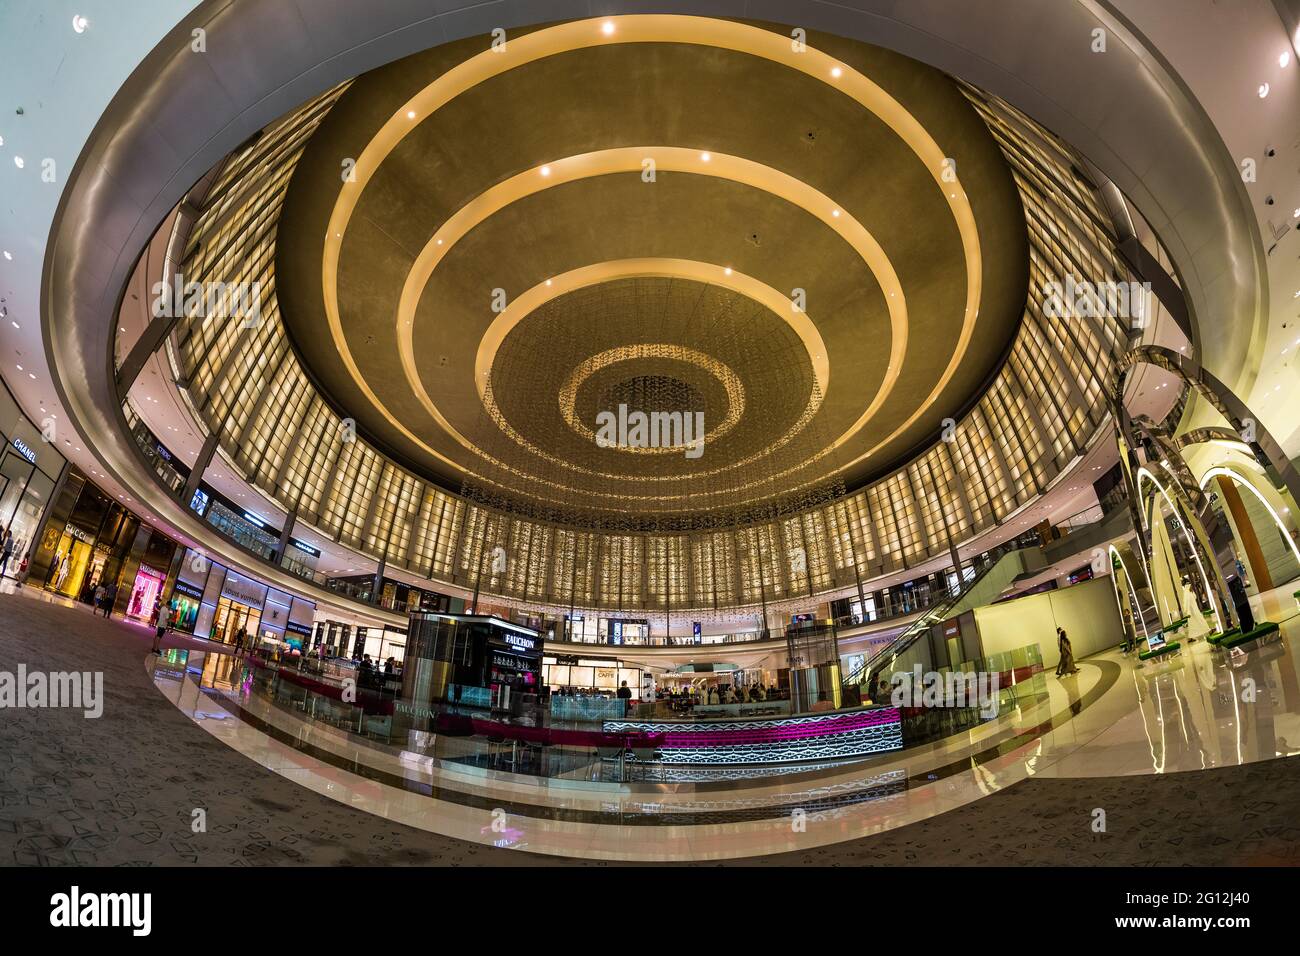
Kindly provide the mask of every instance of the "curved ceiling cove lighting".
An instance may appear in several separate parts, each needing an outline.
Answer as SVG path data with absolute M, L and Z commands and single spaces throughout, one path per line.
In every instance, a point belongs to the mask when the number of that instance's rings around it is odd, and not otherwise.
M 624 147 L 551 161 L 552 175 L 544 180 L 530 169 L 490 189 L 453 215 L 424 247 L 408 275 L 397 313 L 398 348 L 409 385 L 440 425 L 451 430 L 423 386 L 416 368 L 413 341 L 413 315 L 430 276 L 459 239 L 507 204 L 551 186 L 618 172 L 641 172 L 645 159 L 653 159 L 660 170 L 690 172 L 730 179 L 769 192 L 801 208 L 834 230 L 863 259 L 882 289 L 890 314 L 891 338 L 889 369 L 875 397 L 850 431 L 855 433 L 874 415 L 898 379 L 907 345 L 906 294 L 885 252 L 863 226 L 850 216 L 836 216 L 834 202 L 800 181 L 772 168 L 737 157 L 713 154 L 707 163 L 692 150 L 673 147 Z M 664 259 L 645 271 L 606 271 L 600 266 L 568 273 L 569 282 L 535 287 L 516 299 L 495 319 L 480 344 L 475 365 L 475 381 L 482 395 L 494 354 L 507 334 L 528 312 L 566 290 L 618 277 L 637 275 L 677 276 L 731 288 L 759 301 L 790 324 L 805 344 L 822 395 L 829 387 L 829 356 L 820 335 L 801 309 L 795 309 L 789 293 L 779 293 L 753 279 L 736 277 L 730 267 Z M 339 325 L 335 334 L 341 352 L 347 347 Z
M 1096 199 L 1082 159 L 981 90 L 885 50 L 828 36 L 794 59 L 785 36 L 758 26 L 688 17 L 633 17 L 589 53 L 580 38 L 594 20 L 538 28 L 490 55 L 474 37 L 411 54 L 339 84 L 263 129 L 262 145 L 236 151 L 214 173 L 220 188 L 191 191 L 200 215 L 189 240 L 211 281 L 228 279 L 214 236 L 262 230 L 244 258 L 275 281 L 274 317 L 265 336 L 214 342 L 200 322 L 183 322 L 173 339 L 184 397 L 203 430 L 221 434 L 219 454 L 303 528 L 435 582 L 478 589 L 470 548 L 499 535 L 530 551 L 506 577 L 485 579 L 480 593 L 495 602 L 656 609 L 776 607 L 846 588 L 846 579 L 912 570 L 1022 514 L 1094 442 L 1106 414 L 1093 397 L 1124 336 L 1102 327 L 1065 331 L 1044 321 L 1024 293 L 1033 251 L 1079 274 L 1113 262 L 1089 245 L 1058 253 L 1024 225 L 1080 222 Z M 710 455 L 701 463 L 639 447 L 596 451 L 591 422 L 623 396 L 691 400 L 707 411 Z M 806 104 L 818 115 L 788 148 L 771 104 L 741 116 L 734 105 L 695 109 L 684 129 L 654 112 L 614 124 L 627 93 L 656 68 L 676 78 L 668 103 L 710 81 L 720 89 L 748 76 L 780 102 Z M 552 110 L 511 112 L 506 123 L 465 124 L 531 87 L 548 91 Z M 774 573 L 764 559 L 807 537 L 815 558 L 807 571 Z M 892 455 L 837 481 L 827 480 L 919 421 Z M 987 256 L 981 257 L 970 205 L 941 154 L 960 158 Z M 1019 417 L 1024 398 L 1050 390 L 1059 414 Z M 951 398 L 955 442 L 938 444 L 928 427 Z M 544 119 L 567 102 L 584 117 L 572 130 Z M 337 155 L 359 155 L 354 180 L 339 187 Z M 1047 204 L 1042 195 L 1058 183 L 1093 191 Z M 591 70 L 611 77 L 604 100 L 580 80 Z M 343 447 L 332 433 L 338 417 L 362 426 Z M 662 175 L 657 190 L 640 186 L 647 161 Z M 958 380 L 942 391 L 965 343 L 970 346 Z M 271 181 L 261 156 L 280 156 L 281 180 Z M 232 191 L 274 198 L 224 206 Z M 1070 346 L 1102 361 L 1080 366 Z
M 925 165 L 951 212 L 959 234 L 966 268 L 966 301 L 957 343 L 946 367 L 924 404 L 893 432 L 891 439 L 915 422 L 953 377 L 968 347 L 979 312 L 982 271 L 978 233 L 972 208 L 942 149 L 913 116 L 867 77 L 811 47 L 795 53 L 787 37 L 743 23 L 696 17 L 649 15 L 577 21 L 542 29 L 511 40 L 505 50 L 485 50 L 447 71 L 405 103 L 369 142 L 356 163 L 354 179 L 343 183 L 329 220 L 322 251 L 323 306 L 337 353 L 360 391 L 400 433 L 426 451 L 432 450 L 385 407 L 361 374 L 344 335 L 339 311 L 337 281 L 339 256 L 353 212 L 368 183 L 388 155 L 413 128 L 405 113 L 414 111 L 423 121 L 457 96 L 492 77 L 538 59 L 600 43 L 684 43 L 742 52 L 790 67 L 833 87 L 881 119 Z M 839 204 L 789 176 L 740 158 L 671 147 L 657 147 L 665 162 L 680 170 L 715 175 L 719 165 L 729 177 L 778 192 L 819 218 L 858 249 L 886 290 L 893 334 L 890 364 L 880 391 L 854 431 L 878 409 L 900 372 L 907 347 L 906 303 L 886 258 L 865 230 Z M 494 188 L 491 202 L 481 195 L 459 212 L 479 221 L 513 200 L 563 180 L 640 168 L 649 147 L 607 151 L 553 160 Z M 422 288 L 454 230 L 450 221 L 438 231 L 450 230 L 426 245 L 404 288 L 398 319 L 404 371 L 418 398 L 441 427 L 444 421 L 418 381 L 409 344 L 414 309 Z M 600 28 L 611 21 L 618 27 L 613 39 Z M 448 462 L 444 454 L 432 452 L 439 461 Z
M 474 367 L 475 384 L 484 403 L 490 407 L 491 370 L 498 350 L 510 333 L 530 314 L 549 302 L 575 290 L 621 279 L 639 277 L 678 278 L 716 285 L 734 291 L 763 306 L 786 322 L 802 344 L 813 372 L 816 387 L 809 403 L 813 412 L 829 384 L 829 365 L 827 348 L 816 326 L 804 312 L 791 309 L 789 297 L 756 279 L 716 264 L 664 258 L 640 258 L 593 264 L 547 279 L 516 297 L 493 320 L 480 340 Z

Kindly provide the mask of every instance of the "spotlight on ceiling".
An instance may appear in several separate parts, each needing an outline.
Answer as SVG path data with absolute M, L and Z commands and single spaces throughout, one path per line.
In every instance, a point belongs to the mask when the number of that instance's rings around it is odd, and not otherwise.
M 547 165 L 543 165 L 540 170 L 540 174 L 544 177 L 548 177 L 551 173 L 551 168 Z
M 601 29 L 603 34 L 608 35 L 612 35 L 615 31 L 615 24 L 611 21 L 608 20 L 603 22 Z
M 72 18 L 72 27 L 75 33 L 80 34 L 84 33 L 88 26 L 88 21 L 86 17 L 81 15 L 74 15 Z
M 20 156 L 15 156 L 14 161 L 15 165 L 20 169 L 24 168 L 25 164 L 24 159 Z
M 3 253 L 4 258 L 7 260 L 12 260 L 12 255 L 7 249 Z
M 1279 67 L 1285 68 L 1289 65 L 1291 58 L 1290 51 L 1283 51 L 1278 58 Z
M 837 79 L 842 76 L 842 69 L 840 66 L 836 66 L 831 69 L 831 76 Z
M 416 115 L 415 110 L 409 110 L 407 113 L 407 119 L 414 119 Z
M 700 153 L 700 157 L 701 161 L 705 162 L 709 162 L 711 159 L 711 155 L 708 151 Z
M 1270 90 L 1270 86 L 1266 81 L 1259 86 L 1257 90 L 1259 98 L 1264 98 L 1268 96 Z

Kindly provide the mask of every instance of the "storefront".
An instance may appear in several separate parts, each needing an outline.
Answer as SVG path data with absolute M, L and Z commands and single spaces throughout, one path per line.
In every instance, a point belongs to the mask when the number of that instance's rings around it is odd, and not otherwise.
M 58 542 L 55 563 L 51 570 L 51 576 L 46 586 L 57 593 L 76 598 L 80 595 L 84 583 L 88 583 L 92 589 L 97 586 L 102 573 L 105 556 L 94 552 L 95 539 L 92 533 L 68 524 Z
M 17 575 L 24 559 L 29 559 L 34 551 L 41 524 L 57 483 L 66 467 L 66 460 L 59 454 L 53 441 L 46 441 L 40 430 L 24 415 L 6 387 L 0 388 L 0 484 L 0 535 L 8 531 L 13 543 L 8 561 L 0 557 L 0 575 L 12 578 Z
M 186 581 L 176 580 L 169 604 L 169 618 L 172 629 L 185 633 L 193 634 L 204 590 Z
M 50 591 L 90 604 L 99 585 L 118 587 L 119 609 L 127 605 L 120 593 L 123 585 L 118 582 L 141 527 L 140 520 L 87 480 L 74 469 L 64 487 L 64 491 L 51 514 L 31 568 L 31 576 Z M 35 578 L 47 559 L 43 578 Z
M 601 693 L 613 695 L 625 681 L 635 697 L 640 695 L 643 681 L 642 668 L 611 658 L 584 658 L 566 655 L 547 656 L 543 658 L 542 683 L 553 691 L 568 690 L 579 693 Z
M 186 549 L 182 557 L 174 585 L 168 598 L 168 605 L 178 628 L 199 637 L 230 644 L 242 633 L 244 646 L 278 647 L 282 650 L 300 649 L 309 637 L 316 609 L 314 602 L 295 596 L 214 562 L 201 553 Z
M 130 595 L 125 612 L 127 619 L 149 622 L 165 585 L 166 572 L 142 563 L 138 568 L 130 589 Z
M 291 651 L 300 653 L 309 648 L 312 635 L 312 627 L 308 624 L 302 624 L 290 621 L 286 626 L 284 636 L 285 643 Z
M 409 708 L 421 709 L 438 700 L 470 706 L 509 709 L 526 695 L 538 693 L 541 674 L 541 638 L 536 632 L 493 617 L 478 615 L 454 615 L 414 611 L 411 616 L 407 658 L 403 670 L 403 698 Z
M 227 569 L 223 579 L 210 632 L 207 636 L 211 639 L 232 644 L 238 637 L 242 643 L 249 644 L 248 638 L 259 633 L 263 607 L 268 587 Z

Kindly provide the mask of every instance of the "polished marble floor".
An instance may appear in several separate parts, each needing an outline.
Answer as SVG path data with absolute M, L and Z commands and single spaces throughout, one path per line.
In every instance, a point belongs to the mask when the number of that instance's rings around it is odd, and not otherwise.
M 730 783 L 612 784 L 477 769 L 372 743 L 284 708 L 248 691 L 239 660 L 198 649 L 181 656 L 189 673 L 147 662 L 158 690 L 213 737 L 285 778 L 337 801 L 407 826 L 467 841 L 558 856 L 630 861 L 713 860 L 805 851 L 917 824 L 1013 787 L 1032 777 L 1078 779 L 1207 770 L 1288 756 L 1300 749 L 1300 662 L 1288 649 L 1300 630 L 1295 605 L 1269 595 L 1263 609 L 1283 624 L 1283 635 L 1246 650 L 1219 652 L 1203 642 L 1189 644 L 1174 658 L 1144 664 L 1115 650 L 1083 661 L 1077 677 L 1047 679 L 1046 699 L 944 740 L 864 762 Z
M 1176 659 L 1150 667 L 1112 652 L 1083 662 L 1077 678 L 1048 679 L 1048 700 L 942 742 L 862 763 L 737 784 L 605 785 L 584 781 L 534 781 L 507 773 L 403 757 L 245 696 L 219 672 L 234 666 L 203 642 L 184 642 L 190 679 L 148 655 L 152 632 L 74 608 L 0 592 L 0 667 L 87 668 L 105 672 L 106 706 L 98 721 L 62 709 L 0 713 L 0 862 L 39 865 L 62 863 L 252 865 L 335 863 L 619 865 L 620 861 L 795 865 L 844 863 L 1172 865 L 1182 863 L 1300 863 L 1300 761 L 1279 759 L 1293 752 L 1300 706 L 1295 645 L 1300 619 L 1285 621 L 1281 636 L 1244 652 L 1223 653 L 1192 644 Z M 1261 615 L 1284 621 L 1296 611 L 1289 596 Z M 207 831 L 194 832 L 191 814 L 201 807 L 208 815 Z M 1098 808 L 1108 815 L 1104 834 L 1092 826 Z

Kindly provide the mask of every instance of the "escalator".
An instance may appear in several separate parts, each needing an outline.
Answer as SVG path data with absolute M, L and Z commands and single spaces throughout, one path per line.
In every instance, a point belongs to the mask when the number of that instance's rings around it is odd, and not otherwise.
M 872 674 L 888 671 L 896 660 L 935 624 L 970 609 L 990 603 L 1009 585 L 1028 570 L 1027 564 L 1042 562 L 1041 550 L 1035 547 L 1008 549 L 994 561 L 986 565 L 962 585 L 958 592 L 928 608 L 893 640 L 877 651 L 843 680 L 842 685 L 847 699 L 860 699 L 864 687 Z

